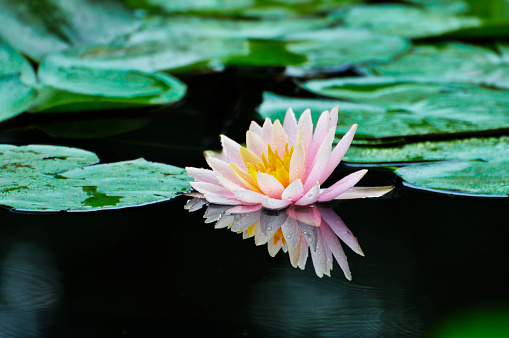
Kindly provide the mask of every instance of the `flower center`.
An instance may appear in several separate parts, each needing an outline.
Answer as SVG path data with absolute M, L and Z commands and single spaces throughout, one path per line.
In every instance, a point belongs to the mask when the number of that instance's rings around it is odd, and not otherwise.
M 291 158 L 294 150 L 293 146 L 289 147 L 289 143 L 286 143 L 284 148 L 285 150 L 283 156 L 278 155 L 278 148 L 274 151 L 269 144 L 268 146 L 267 155 L 263 152 L 261 154 L 261 158 L 246 148 L 242 147 L 240 150 L 242 159 L 244 164 L 247 169 L 247 173 L 236 166 L 232 164 L 232 167 L 237 177 L 245 184 L 256 191 L 260 191 L 257 181 L 257 174 L 260 172 L 273 176 L 286 188 L 290 184 L 289 175 Z

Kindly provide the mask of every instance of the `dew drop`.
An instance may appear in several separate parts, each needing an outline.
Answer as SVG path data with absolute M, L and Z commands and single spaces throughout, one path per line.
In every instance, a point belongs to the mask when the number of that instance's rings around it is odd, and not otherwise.
M 271 225 L 270 227 L 269 225 L 267 228 L 268 231 L 271 231 L 272 229 Z

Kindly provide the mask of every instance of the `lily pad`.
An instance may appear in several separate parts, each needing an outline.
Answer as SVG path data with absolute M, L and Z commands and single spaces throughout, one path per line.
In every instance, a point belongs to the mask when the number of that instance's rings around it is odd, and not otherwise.
M 504 136 L 500 137 L 458 139 L 438 141 L 425 141 L 417 142 L 396 146 L 351 146 L 345 156 L 343 161 L 362 164 L 371 163 L 375 163 L 383 165 L 394 164 L 407 164 L 411 162 L 451 160 L 480 160 L 485 161 L 504 158 L 509 159 L 509 137 Z
M 38 69 L 39 95 L 29 111 L 34 112 L 50 110 L 55 111 L 87 110 L 91 109 L 120 108 L 140 105 L 163 104 L 178 101 L 185 95 L 185 85 L 178 80 L 168 75 L 157 73 L 150 73 L 133 70 L 123 70 L 87 67 L 75 64 L 64 56 L 60 54 L 54 54 L 47 57 Z
M 377 143 L 381 139 L 388 141 L 411 137 L 421 137 L 438 134 L 447 134 L 468 133 L 509 128 L 509 92 L 480 87 L 441 85 L 408 84 L 372 86 L 355 86 L 343 88 L 339 86 L 338 95 L 346 99 L 363 97 L 368 98 L 358 103 L 327 99 L 303 99 L 278 96 L 270 93 L 265 93 L 259 110 L 260 116 L 281 119 L 287 107 L 292 107 L 298 116 L 305 108 L 311 108 L 315 120 L 323 110 L 330 110 L 334 105 L 339 105 L 339 116 L 337 133 L 342 135 L 355 123 L 360 124 L 353 143 L 360 143 L 362 138 L 369 143 Z M 331 95 L 335 90 L 336 80 L 313 81 L 302 85 L 308 89 L 313 88 L 314 92 Z M 327 90 L 315 90 L 320 86 Z M 488 107 L 485 102 L 491 102 Z M 338 78 L 338 82 L 344 81 Z
M 64 50 L 73 47 L 81 47 L 100 44 L 106 44 L 137 29 L 141 23 L 135 17 L 131 10 L 125 7 L 121 1 L 113 0 L 105 0 L 101 1 L 89 0 L 0 0 L 0 36 L 13 47 L 36 60 L 41 60 L 44 55 Z
M 29 63 L 18 53 L 10 46 L 0 40 L 0 121 L 8 119 L 23 112 L 28 108 L 35 97 L 36 93 L 32 86 L 35 82 L 35 75 L 33 70 Z
M 460 43 L 445 43 L 441 44 L 416 46 L 411 53 L 406 54 L 391 63 L 377 65 L 365 68 L 367 73 L 381 77 L 397 78 L 403 81 L 443 83 L 449 83 L 454 82 L 493 86 L 503 88 L 509 88 L 509 60 L 504 53 L 508 50 L 507 44 L 501 43 L 497 45 L 495 49 Z
M 189 179 L 184 169 L 164 164 L 149 162 L 143 159 L 108 164 L 90 165 L 97 162 L 97 155 L 80 149 L 51 146 L 38 146 L 34 145 L 22 147 L 4 145 L 0 146 L 0 162 L 2 166 L 2 177 L 0 177 L 0 204 L 27 211 L 88 210 L 95 210 L 135 206 L 163 201 L 175 197 L 178 193 L 190 190 Z
M 285 36 L 284 40 L 287 41 L 287 47 L 288 51 L 306 56 L 307 62 L 287 69 L 287 74 L 291 76 L 306 76 L 330 72 L 335 72 L 348 66 L 355 65 L 357 66 L 384 63 L 391 61 L 397 56 L 405 52 L 409 47 L 409 42 L 400 36 L 373 33 L 367 30 L 336 28 L 330 29 L 318 30 L 307 32 L 301 32 Z
M 448 161 L 432 163 L 420 164 L 404 167 L 396 170 L 396 174 L 409 183 L 408 185 L 412 187 L 440 192 L 456 194 L 474 194 L 480 196 L 508 197 L 509 193 L 509 159 L 504 159 L 488 161 Z
M 409 38 L 418 38 L 438 36 L 447 33 L 469 28 L 478 28 L 483 26 L 484 22 L 479 17 L 454 15 L 424 9 L 416 7 L 392 4 L 390 5 L 366 6 L 351 7 L 345 10 L 341 15 L 345 25 L 352 28 L 364 28 L 379 33 L 399 35 Z

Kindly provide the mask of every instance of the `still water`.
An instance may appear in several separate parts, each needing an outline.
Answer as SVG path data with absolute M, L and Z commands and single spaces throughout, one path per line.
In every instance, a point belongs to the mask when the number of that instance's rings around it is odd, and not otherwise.
M 384 198 L 335 202 L 331 206 L 357 238 L 366 257 L 359 256 L 343 244 L 353 281 L 348 281 L 335 261 L 330 277 L 318 278 L 309 258 L 305 270 L 291 267 L 289 255 L 281 251 L 272 259 L 266 248 L 227 229 L 214 229 L 214 223 L 204 223 L 203 209 L 191 213 L 183 208 L 189 198 L 182 196 L 167 202 L 137 208 L 83 213 L 22 213 L 0 208 L 0 337 L 168 337 L 172 336 L 407 337 L 437 336 L 453 328 L 456 332 L 484 317 L 485 336 L 494 336 L 499 318 L 509 318 L 509 293 L 507 286 L 507 200 L 451 196 L 404 188 L 390 171 L 371 169 L 360 185 L 396 185 L 396 189 Z M 179 107 L 162 108 L 149 114 L 129 112 L 130 123 L 140 122 L 141 128 L 109 136 L 93 135 L 86 138 L 70 138 L 61 134 L 72 125 L 113 125 L 125 120 L 125 115 L 101 113 L 93 116 L 103 119 L 98 122 L 83 114 L 76 116 L 49 115 L 42 118 L 25 116 L 5 126 L 0 133 L 0 143 L 67 145 L 95 151 L 104 163 L 141 158 L 181 166 L 205 166 L 201 151 L 218 147 L 218 133 L 227 133 L 240 141 L 261 95 L 256 80 L 242 81 L 242 75 L 227 73 L 220 76 L 205 76 L 191 81 L 188 101 Z M 211 81 L 231 87 L 201 92 L 201 83 Z M 352 170 L 343 166 L 335 175 L 336 180 Z M 282 85 L 282 95 L 291 90 Z M 182 126 L 176 130 L 171 124 Z

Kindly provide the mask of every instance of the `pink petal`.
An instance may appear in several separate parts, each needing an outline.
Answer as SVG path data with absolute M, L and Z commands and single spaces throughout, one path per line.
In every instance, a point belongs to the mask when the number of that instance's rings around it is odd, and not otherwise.
M 326 208 L 318 207 L 323 219 L 329 226 L 334 233 L 346 244 L 355 252 L 363 257 L 365 255 L 359 245 L 357 240 L 345 224 L 332 208 Z
M 320 187 L 318 183 L 316 183 L 316 185 L 311 188 L 307 193 L 296 202 L 295 201 L 295 205 L 302 206 L 306 206 L 315 203 L 320 193 Z
M 224 135 L 220 136 L 223 149 L 223 150 L 227 156 L 230 162 L 232 162 L 236 164 L 241 168 L 245 168 L 245 167 L 240 155 L 240 144 L 239 144 L 231 139 Z
M 226 228 L 232 224 L 234 219 L 234 216 L 232 215 L 225 215 L 223 214 L 221 218 L 217 221 L 214 227 L 215 229 L 219 229 Z
M 254 224 L 258 222 L 261 213 L 261 209 L 257 211 L 251 212 L 252 213 L 238 214 L 234 215 L 234 219 L 233 224 L 231 230 L 236 232 L 245 230 Z
M 210 157 L 208 152 L 205 153 L 205 158 L 208 164 L 213 170 L 215 172 L 220 176 L 216 177 L 217 180 L 221 176 L 237 184 L 240 184 L 240 182 L 235 175 L 231 166 L 227 163 L 211 156 Z
M 312 154 L 309 162 L 314 161 L 313 154 L 317 154 L 319 148 L 323 142 L 329 131 L 329 116 L 330 116 L 328 111 L 324 111 L 320 116 L 315 129 L 312 141 L 310 154 Z
M 257 156 L 261 157 L 262 152 L 266 153 L 268 148 L 267 149 L 267 144 L 263 141 L 261 137 L 255 133 L 250 131 L 249 130 L 246 134 L 246 144 L 248 149 L 254 152 Z
M 346 134 L 342 138 L 336 146 L 332 152 L 326 167 L 320 179 L 321 185 L 327 179 L 338 165 L 343 158 L 352 142 L 354 136 L 357 129 L 357 124 L 354 124 Z
M 291 265 L 295 268 L 297 268 L 299 260 L 301 257 L 301 248 L 300 244 L 297 238 L 297 245 L 294 247 L 288 246 L 288 251 L 290 259 Z
M 309 207 L 292 206 L 286 210 L 288 216 L 297 221 L 306 224 L 314 226 L 319 227 L 321 223 L 321 217 L 320 213 L 317 208 L 313 206 Z
M 184 209 L 190 211 L 188 212 L 193 212 L 200 209 L 206 204 L 209 203 L 203 198 L 196 198 L 196 197 L 189 200 L 184 207 Z
M 252 121 L 249 128 L 249 131 L 254 133 L 261 137 L 262 134 L 262 127 L 258 125 L 255 121 Z
M 291 145 L 295 145 L 296 143 L 297 131 L 298 131 L 297 122 L 295 115 L 292 109 L 290 108 L 289 108 L 286 113 L 283 124 L 283 128 L 287 136 L 289 144 Z
M 328 161 L 331 154 L 331 148 L 334 138 L 335 134 L 334 130 L 330 130 L 324 139 L 322 143 L 319 148 L 314 161 L 311 167 L 308 166 L 309 173 L 304 183 L 304 191 L 307 191 L 317 183 L 318 183 L 324 172 L 327 166 Z
M 325 244 L 326 244 L 338 263 L 344 273 L 345 277 L 349 280 L 352 280 L 352 278 L 348 263 L 347 258 L 343 250 L 339 240 L 337 236 L 333 232 L 327 223 L 325 222 L 319 227 Z
M 262 130 L 262 134 L 260 135 L 265 144 L 269 144 L 271 142 L 272 134 L 272 123 L 270 119 L 268 118 L 266 118 L 263 125 Z
M 207 201 L 211 203 L 225 205 L 239 205 L 243 204 L 242 202 L 234 198 L 230 198 L 214 194 L 205 194 L 204 196 Z
M 283 236 L 288 244 L 288 248 L 296 248 L 299 243 L 300 235 L 301 232 L 297 222 L 295 219 L 288 217 L 282 227 Z
M 277 243 L 274 243 L 274 237 L 271 237 L 268 244 L 267 245 L 268 251 L 270 256 L 273 257 L 278 253 L 282 246 L 282 241 L 278 241 Z
M 350 174 L 322 192 L 318 198 L 318 202 L 326 202 L 334 199 L 353 187 L 354 185 L 358 183 L 361 178 L 367 173 L 367 169 L 363 169 Z
M 302 234 L 301 233 L 300 248 L 300 255 L 298 263 L 298 267 L 303 270 L 305 269 L 305 267 L 308 255 L 308 247 L 307 243 Z
M 284 186 L 273 176 L 261 172 L 257 172 L 257 182 L 260 189 L 264 194 L 272 198 L 281 199 L 281 195 L 285 190 Z
M 328 266 L 327 261 L 327 257 L 325 248 L 321 234 L 321 232 L 318 232 L 316 250 L 311 250 L 311 255 L 316 275 L 321 278 L 324 274 L 330 277 L 330 272 L 327 268 Z
M 313 124 L 310 109 L 306 109 L 302 114 L 300 117 L 298 124 L 299 130 L 301 127 L 304 133 L 305 149 L 310 150 L 310 146 L 312 141 L 313 131 Z
M 281 212 L 274 214 L 273 212 L 269 213 L 265 211 L 261 214 L 259 223 L 260 227 L 261 234 L 269 238 L 273 237 L 275 233 L 286 221 L 288 217 L 285 212 Z
M 203 194 L 213 194 L 222 195 L 226 197 L 232 197 L 234 196 L 232 192 L 223 186 L 219 185 L 219 183 L 214 184 L 205 182 L 190 182 L 191 185 L 194 189 Z
M 304 193 L 304 190 L 302 182 L 300 179 L 297 179 L 288 185 L 281 195 L 281 199 L 282 199 L 294 202 L 301 198 Z
M 331 109 L 329 119 L 329 128 L 332 129 L 332 127 L 335 131 L 337 128 L 338 118 L 338 114 L 339 106 L 336 106 Z
M 192 177 L 195 181 L 202 182 L 217 184 L 217 178 L 216 180 L 217 173 L 211 170 L 201 168 L 187 167 L 185 169 L 190 177 Z
M 245 189 L 243 187 L 231 181 L 224 177 L 218 176 L 220 177 L 217 177 L 218 182 L 225 188 L 229 190 L 229 191 L 234 194 L 237 190 Z
M 262 205 L 260 204 L 256 204 L 254 205 L 242 205 L 233 207 L 227 210 L 226 209 L 226 213 L 233 214 L 241 214 L 248 213 L 260 210 L 262 207 Z
M 263 206 L 264 207 L 271 210 L 277 210 L 282 209 L 287 207 L 292 203 L 289 201 L 278 199 L 271 198 L 267 196 L 263 196 L 261 202 Z
M 284 156 L 285 150 L 285 146 L 288 141 L 287 138 L 286 134 L 279 120 L 276 120 L 273 125 L 271 136 L 271 140 L 270 144 L 274 151 L 277 149 L 280 157 Z
M 183 193 L 182 195 L 194 198 L 199 198 L 203 199 L 204 197 L 204 195 L 200 193 L 196 192 L 192 192 L 188 193 Z
M 263 206 L 263 199 L 268 196 L 266 196 L 254 191 L 249 190 L 245 189 L 239 189 L 234 192 L 236 198 L 241 201 L 245 203 L 252 204 L 262 204 Z
M 352 199 L 365 198 L 380 197 L 394 189 L 394 186 L 383 186 L 379 187 L 354 187 L 340 195 L 333 199 Z
M 295 146 L 290 162 L 289 179 L 293 184 L 293 181 L 298 179 L 302 180 L 306 172 L 306 159 L 305 146 L 304 142 L 300 142 Z

